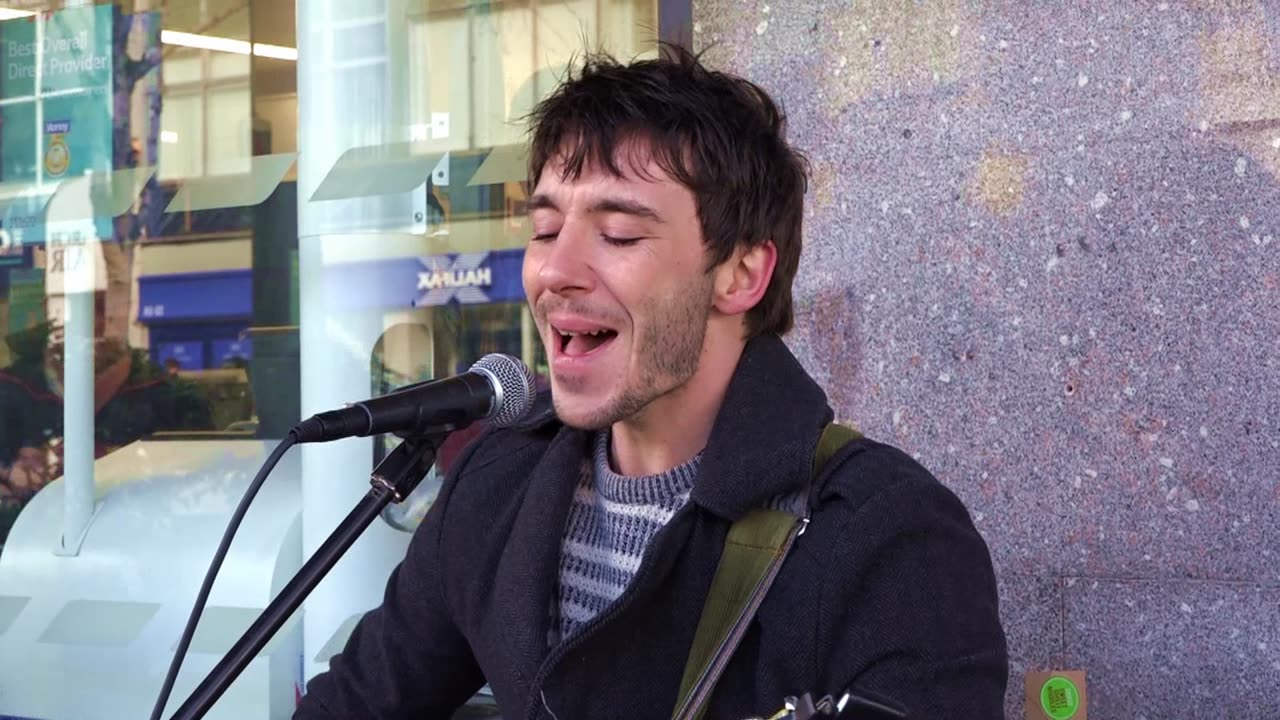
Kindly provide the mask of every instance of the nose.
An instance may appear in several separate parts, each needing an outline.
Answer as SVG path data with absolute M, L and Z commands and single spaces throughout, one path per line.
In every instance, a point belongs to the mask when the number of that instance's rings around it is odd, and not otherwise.
M 591 234 L 586 228 L 565 223 L 555 239 L 548 241 L 543 248 L 542 259 L 537 273 L 539 281 L 545 290 L 560 294 L 588 293 L 594 288 L 595 278 L 590 256 L 591 248 Z

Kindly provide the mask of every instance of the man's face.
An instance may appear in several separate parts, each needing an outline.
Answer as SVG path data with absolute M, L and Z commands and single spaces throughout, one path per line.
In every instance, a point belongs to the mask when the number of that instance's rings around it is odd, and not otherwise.
M 692 192 L 668 176 L 655 162 L 644 157 L 638 173 L 626 160 L 637 155 L 623 153 L 624 177 L 615 177 L 605 169 L 588 167 L 578 179 L 561 180 L 561 165 L 552 161 L 543 171 L 530 200 L 532 238 L 525 253 L 523 284 L 550 361 L 552 391 L 558 416 L 566 425 L 597 430 L 638 414 L 654 400 L 682 387 L 698 369 L 712 303 L 714 277 L 706 272 L 703 239 Z
M 24 447 L 19 450 L 16 460 L 16 464 L 27 470 L 35 470 L 43 468 L 46 463 L 44 455 L 39 449 L 28 447 Z
M 122 339 L 98 337 L 93 340 L 95 383 L 95 408 L 100 409 L 109 399 L 115 395 L 128 377 L 128 370 L 131 365 L 130 350 Z M 43 368 L 48 389 L 60 397 L 64 397 L 65 369 L 65 346 L 61 340 L 51 342 L 45 348 Z

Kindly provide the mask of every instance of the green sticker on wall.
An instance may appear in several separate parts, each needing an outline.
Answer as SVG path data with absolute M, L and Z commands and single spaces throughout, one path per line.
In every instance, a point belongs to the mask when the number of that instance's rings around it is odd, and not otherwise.
M 1046 715 L 1055 720 L 1068 720 L 1076 715 L 1080 706 L 1080 694 L 1075 684 L 1069 679 L 1059 676 L 1055 676 L 1048 679 L 1041 688 L 1040 698 L 1041 706 Z

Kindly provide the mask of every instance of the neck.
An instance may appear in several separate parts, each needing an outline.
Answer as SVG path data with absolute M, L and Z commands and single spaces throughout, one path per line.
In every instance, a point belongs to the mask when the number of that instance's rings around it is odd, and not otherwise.
M 662 473 L 687 462 L 705 448 L 731 379 L 746 343 L 736 335 L 715 337 L 709 329 L 703 344 L 699 368 L 687 382 L 653 401 L 639 413 L 612 426 L 611 458 L 617 473 L 624 475 L 639 476 Z

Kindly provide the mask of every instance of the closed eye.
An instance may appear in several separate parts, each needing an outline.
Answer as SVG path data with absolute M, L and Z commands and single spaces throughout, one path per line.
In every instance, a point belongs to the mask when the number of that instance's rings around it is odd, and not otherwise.
M 619 237 L 607 235 L 600 236 L 607 242 L 616 246 L 630 246 L 646 238 L 644 236 L 626 237 Z M 558 235 L 558 231 L 554 232 L 535 234 L 530 240 L 540 242 L 545 242 L 555 240 Z
M 603 239 L 608 243 L 619 246 L 627 246 L 632 245 L 645 238 L 643 236 L 631 237 L 617 237 L 606 235 L 602 235 Z

